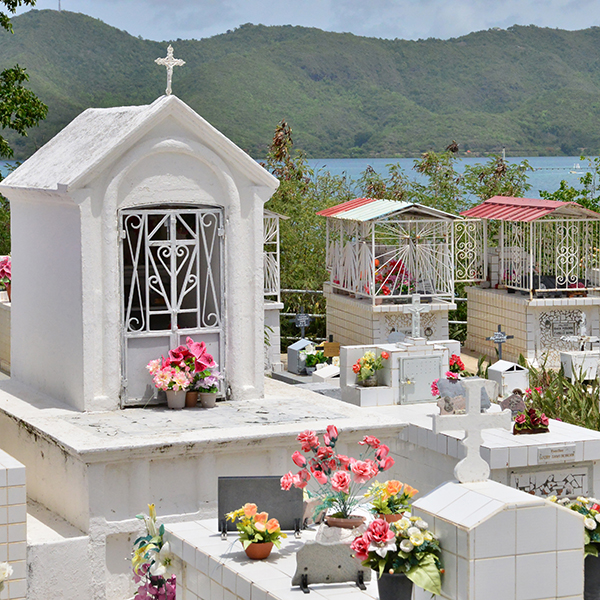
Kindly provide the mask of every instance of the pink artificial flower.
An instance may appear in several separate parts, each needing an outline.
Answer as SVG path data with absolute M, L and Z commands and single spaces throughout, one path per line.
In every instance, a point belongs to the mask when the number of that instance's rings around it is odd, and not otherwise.
M 290 472 L 286 473 L 281 479 L 281 489 L 286 491 L 290 490 L 293 484 L 293 474 Z
M 356 538 L 355 538 L 350 547 L 356 553 L 356 557 L 362 561 L 369 559 L 368 555 L 370 542 L 370 538 L 367 532 L 361 536 Z
M 373 436 L 365 436 L 362 441 L 357 442 L 362 445 L 368 445 L 375 449 L 379 447 L 381 443 L 380 440 Z
M 384 444 L 381 444 L 379 448 L 377 449 L 376 454 L 376 459 L 381 460 L 387 457 L 389 453 L 389 449 L 390 450 L 388 446 Z
M 385 471 L 389 469 L 393 466 L 395 462 L 393 458 L 389 456 L 386 457 L 386 458 L 378 462 L 378 467 L 380 471 Z
M 349 466 L 351 461 L 349 457 L 345 455 L 338 454 L 337 456 L 337 460 L 341 467 L 347 470 Z
M 333 490 L 337 492 L 349 493 L 349 487 L 351 482 L 351 478 L 347 471 L 336 471 L 331 477 L 331 482 Z
M 375 519 L 369 526 L 367 530 L 371 541 L 376 544 L 382 544 L 396 537 L 394 533 L 390 528 L 389 524 L 383 519 Z
M 190 336 L 186 340 L 187 347 L 189 350 L 189 355 L 193 356 L 195 360 L 195 368 L 197 372 L 201 372 L 209 368 L 214 368 L 217 366 L 212 356 L 208 352 L 204 342 L 196 343 Z
M 334 444 L 335 442 L 339 436 L 338 428 L 334 425 L 328 425 L 326 430 L 329 438 Z
M 297 438 L 301 445 L 301 449 L 305 452 L 309 452 L 311 449 L 319 447 L 319 441 L 314 431 L 306 430 L 300 433 Z
M 317 455 L 317 459 L 322 460 L 328 459 L 334 455 L 334 450 L 330 447 L 326 446 L 322 446 L 318 448 Z
M 6 257 L 0 261 L 0 279 L 8 279 L 9 283 L 11 280 L 11 257 Z
M 324 485 L 328 482 L 328 479 L 326 475 L 320 470 L 315 470 L 313 473 L 314 478 L 316 479 L 319 484 Z
M 438 386 L 439 378 L 435 380 L 434 380 L 431 385 L 431 392 L 432 396 L 440 396 L 440 394 Z
M 303 469 L 293 476 L 293 485 L 297 488 L 301 488 L 301 489 L 305 488 L 309 481 L 311 476 L 307 469 Z
M 300 452 L 296 451 L 295 451 L 292 456 L 292 461 L 293 459 L 294 464 L 301 468 L 305 467 L 307 463 L 306 459 Z
M 358 483 L 364 483 L 369 480 L 374 476 L 374 471 L 373 466 L 371 461 L 356 461 L 351 464 L 351 469 L 353 476 L 354 480 Z M 375 473 L 378 472 L 376 468 Z
M 549 425 L 549 421 L 548 417 L 544 414 L 542 414 L 540 418 L 542 425 L 547 426 Z
M 448 371 L 444 374 L 447 379 L 454 380 L 458 380 L 461 374 Z
M 169 351 L 168 358 L 170 363 L 174 363 L 178 364 L 184 361 L 190 354 L 186 346 L 182 345 L 178 347 Z
M 515 417 L 515 421 L 517 424 L 521 424 L 525 423 L 526 419 L 526 415 L 522 413 L 520 413 Z

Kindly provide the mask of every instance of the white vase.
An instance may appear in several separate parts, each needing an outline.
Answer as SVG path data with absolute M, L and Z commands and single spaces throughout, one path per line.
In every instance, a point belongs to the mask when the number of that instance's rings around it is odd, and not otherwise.
M 175 409 L 183 409 L 185 405 L 186 390 L 175 391 L 173 390 L 166 390 L 167 402 L 168 408 Z
M 212 408 L 216 406 L 217 393 L 205 392 L 200 392 L 199 395 L 201 404 L 203 408 Z

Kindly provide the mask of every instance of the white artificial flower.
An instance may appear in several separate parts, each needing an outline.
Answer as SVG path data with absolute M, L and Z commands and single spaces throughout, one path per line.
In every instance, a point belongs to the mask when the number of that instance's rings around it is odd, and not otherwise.
M 410 535 L 410 541 L 414 546 L 418 546 L 422 545 L 425 541 L 425 539 L 421 531 L 417 529 L 417 532 L 413 534 Z
M 428 523 L 422 519 L 418 519 L 415 524 L 418 529 L 424 530 L 428 528 Z
M 405 531 L 410 527 L 411 523 L 409 519 L 405 517 L 404 517 L 397 521 L 396 524 L 396 528 L 400 530 L 401 531 Z
M 384 558 L 389 551 L 396 552 L 397 548 L 394 537 L 392 539 L 383 544 L 375 544 L 371 543 L 369 546 L 369 551 L 373 551 L 381 557 Z
M 0 593 L 4 588 L 4 582 L 13 574 L 13 568 L 6 562 L 2 562 L 4 563 L 0 563 Z
M 401 550 L 406 553 L 410 553 L 414 548 L 414 546 L 409 540 L 405 539 L 401 541 L 400 546 L 400 550 Z
M 153 563 L 150 568 L 150 574 L 154 576 L 163 576 L 163 577 L 169 573 L 174 556 L 170 549 L 170 543 L 166 542 L 162 547 L 159 552 L 155 554 Z
M 589 499 L 581 496 L 578 496 L 577 499 L 577 501 L 583 504 L 587 504 L 589 501 Z
M 417 533 L 421 533 L 420 529 L 417 527 L 410 527 L 409 529 L 408 527 L 407 533 L 410 537 L 411 536 Z
M 595 516 L 596 521 L 600 523 L 600 513 L 597 513 Z
M 429 532 L 424 530 L 423 535 L 426 541 L 433 541 L 433 535 Z
M 595 530 L 597 526 L 597 521 L 589 517 L 584 518 L 584 524 L 587 529 L 591 530 Z

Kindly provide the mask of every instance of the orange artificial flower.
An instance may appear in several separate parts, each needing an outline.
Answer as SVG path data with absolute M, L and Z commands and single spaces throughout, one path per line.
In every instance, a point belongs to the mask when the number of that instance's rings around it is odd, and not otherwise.
M 253 516 L 257 513 L 257 508 L 256 504 L 248 503 L 242 507 L 245 517 L 249 518 Z
M 416 494 L 418 493 L 418 490 L 414 488 L 407 484 L 406 484 L 404 489 L 404 493 L 407 494 L 409 498 L 411 498 Z
M 384 350 L 381 354 L 382 359 L 387 360 L 389 357 L 389 353 L 385 351 Z
M 386 491 L 388 496 L 390 496 L 398 494 L 401 490 L 403 485 L 400 481 L 394 480 L 390 480 L 386 482 Z
M 268 513 L 264 512 L 263 512 L 256 514 L 256 515 L 254 519 L 255 523 L 266 523 L 268 519 Z
M 272 533 L 280 529 L 280 525 L 277 519 L 273 518 L 266 523 L 267 532 Z
M 255 521 L 254 526 L 257 531 L 263 532 L 266 531 L 266 523 L 261 521 L 262 522 L 256 522 Z

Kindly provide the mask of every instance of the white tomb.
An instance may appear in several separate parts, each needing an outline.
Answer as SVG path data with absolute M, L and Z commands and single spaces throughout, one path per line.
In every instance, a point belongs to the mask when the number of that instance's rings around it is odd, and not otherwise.
M 263 206 L 278 185 L 278 180 L 175 96 L 163 96 L 150 105 L 86 110 L 2 182 L 1 190 L 11 201 L 13 284 L 11 377 L 64 402 L 78 410 L 102 410 L 151 401 L 156 394 L 144 365 L 190 338 L 205 342 L 225 375 L 222 392 L 230 391 L 232 399 L 261 398 L 263 390 L 263 364 L 255 358 L 264 354 L 264 302 L 263 269 L 264 253 Z M 32 351 L 37 356 L 35 367 L 31 363 Z

